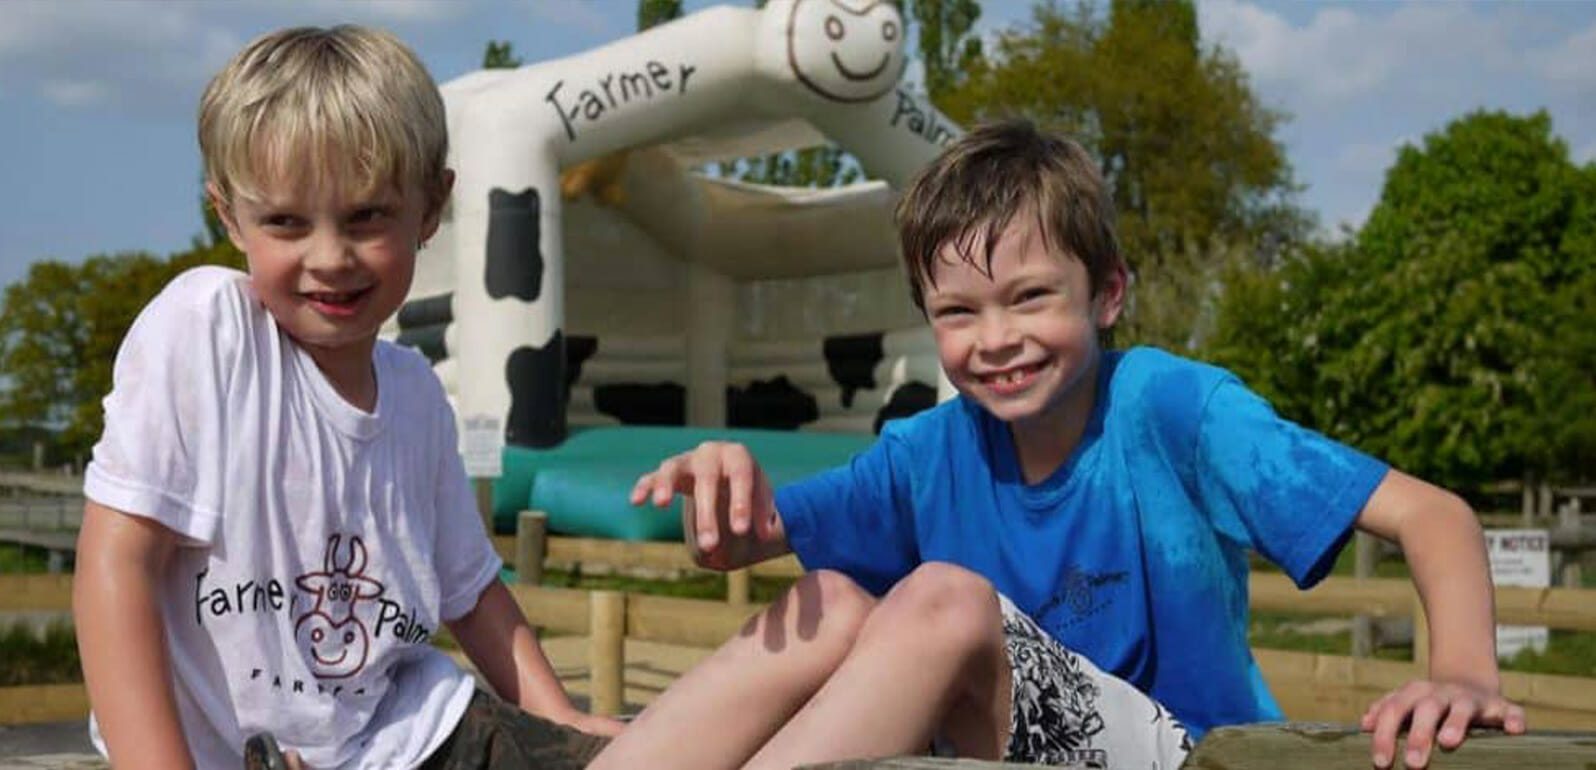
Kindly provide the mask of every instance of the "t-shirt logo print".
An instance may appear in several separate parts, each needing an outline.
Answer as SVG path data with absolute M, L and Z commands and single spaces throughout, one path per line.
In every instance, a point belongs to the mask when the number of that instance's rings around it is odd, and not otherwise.
M 314 605 L 296 620 L 295 631 L 296 646 L 307 653 L 312 672 L 320 679 L 338 679 L 353 676 L 362 669 L 369 655 L 370 637 L 365 625 L 355 614 L 355 606 L 359 601 L 379 598 L 385 591 L 383 584 L 363 575 L 368 556 L 361 538 L 353 536 L 348 539 L 345 558 L 341 567 L 336 564 L 341 535 L 335 534 L 329 537 L 322 571 L 302 574 L 296 580 L 297 587 L 315 596 Z

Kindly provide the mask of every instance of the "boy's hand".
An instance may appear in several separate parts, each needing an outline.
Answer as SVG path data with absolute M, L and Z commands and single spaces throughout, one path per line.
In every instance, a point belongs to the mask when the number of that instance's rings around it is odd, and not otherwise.
M 775 554 L 764 552 L 784 542 L 769 480 L 748 451 L 740 443 L 705 442 L 692 451 L 668 458 L 654 471 L 639 478 L 629 498 L 634 506 L 650 501 L 657 507 L 667 507 L 675 493 L 691 496 L 684 509 L 684 535 L 697 563 L 711 569 L 730 570 Z
M 1361 730 L 1372 732 L 1372 760 L 1375 767 L 1383 769 L 1392 766 L 1397 746 L 1397 735 L 1405 722 L 1408 726 L 1404 764 L 1410 768 L 1426 768 L 1433 748 L 1436 744 L 1449 751 L 1463 743 L 1470 725 L 1499 727 L 1509 734 L 1522 734 L 1527 729 L 1524 709 L 1496 692 L 1470 684 L 1415 680 L 1388 694 L 1371 705 L 1360 721 Z

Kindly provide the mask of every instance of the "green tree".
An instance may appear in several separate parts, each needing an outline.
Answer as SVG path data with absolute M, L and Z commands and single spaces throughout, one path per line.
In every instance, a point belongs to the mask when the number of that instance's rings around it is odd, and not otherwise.
M 513 44 L 509 41 L 489 41 L 485 47 L 482 65 L 483 69 L 513 69 L 522 66 L 523 60 L 513 53 Z
M 1205 320 L 1212 314 L 1222 276 L 1234 266 L 1270 265 L 1287 245 L 1304 239 L 1312 220 L 1293 202 L 1296 190 L 1284 151 L 1273 135 L 1284 116 L 1261 105 L 1243 70 L 1231 52 L 1201 42 L 1195 10 L 1189 0 L 1114 0 L 1106 11 L 1086 2 L 1069 9 L 1048 2 L 1035 7 L 1031 24 L 1000 35 L 991 54 L 971 60 L 964 81 L 952 88 L 940 102 L 952 118 L 967 123 L 1019 115 L 1077 139 L 1098 158 L 1118 209 L 1121 244 L 1135 274 L 1132 303 L 1121 326 L 1122 340 L 1188 348 L 1200 342 Z
M 243 268 L 243 257 L 220 230 L 207 225 L 208 236 L 197 236 L 189 249 L 162 259 L 146 252 L 93 256 L 76 265 L 54 260 L 35 262 L 24 279 L 7 287 L 0 301 L 0 371 L 6 371 L 10 383 L 0 391 L 0 411 L 12 424 L 59 428 L 57 456 L 82 457 L 100 434 L 103 422 L 100 400 L 111 388 L 113 362 L 121 341 L 141 309 L 178 273 L 200 264 L 217 264 Z
M 637 31 L 643 31 L 658 25 L 681 17 L 683 11 L 682 0 L 639 0 L 638 10 Z
M 908 12 L 917 30 L 917 48 L 923 66 L 926 91 L 935 103 L 953 87 L 962 82 L 964 73 L 973 67 L 982 55 L 981 39 L 973 29 L 981 14 L 981 7 L 977 0 L 910 0 Z
M 1525 117 L 1481 111 L 1458 119 L 1417 145 L 1404 147 L 1386 177 L 1380 200 L 1356 237 L 1338 249 L 1295 254 L 1271 274 L 1235 283 L 1225 300 L 1213 355 L 1277 398 L 1282 411 L 1421 475 L 1461 489 L 1522 476 L 1567 480 L 1587 475 L 1596 463 L 1596 202 L 1596 166 L 1576 167 L 1544 112 Z

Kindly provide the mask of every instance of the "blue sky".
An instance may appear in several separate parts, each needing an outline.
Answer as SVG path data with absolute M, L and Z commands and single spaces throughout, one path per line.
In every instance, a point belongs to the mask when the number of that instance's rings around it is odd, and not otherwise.
M 441 82 L 476 68 L 487 39 L 509 40 L 528 62 L 574 53 L 628 35 L 635 25 L 635 0 L 537 0 L 530 2 L 446 0 L 227 0 L 3 0 L 0 14 L 0 287 L 23 277 L 29 263 L 46 258 L 77 260 L 90 254 L 139 249 L 165 253 L 183 248 L 202 229 L 198 213 L 199 163 L 193 137 L 193 113 L 204 82 L 240 45 L 262 31 L 285 25 L 349 21 L 386 26 L 411 44 Z M 1265 103 L 1293 116 L 1278 134 L 1305 189 L 1301 199 L 1327 225 L 1361 222 L 1378 196 L 1382 177 L 1396 150 L 1471 109 L 1547 110 L 1578 161 L 1596 160 L 1596 2 L 1462 3 L 1334 3 L 1215 0 L 1198 3 L 1204 37 L 1236 52 Z M 1020 0 L 984 0 L 982 27 L 988 34 L 1028 20 L 1031 3 Z M 689 11 L 710 4 L 689 0 Z

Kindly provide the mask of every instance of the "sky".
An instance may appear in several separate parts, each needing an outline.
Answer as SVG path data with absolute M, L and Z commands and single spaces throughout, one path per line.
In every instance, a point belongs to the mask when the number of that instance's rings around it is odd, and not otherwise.
M 192 123 L 204 82 L 242 45 L 260 32 L 287 25 L 356 22 L 386 27 L 412 45 L 438 81 L 444 82 L 477 68 L 488 40 L 508 40 L 527 63 L 569 55 L 629 35 L 635 27 L 636 0 L 3 0 L 0 4 L 0 287 L 21 279 L 33 261 L 139 250 L 165 254 L 185 248 L 203 230 L 199 213 L 200 165 Z M 1596 161 L 1596 2 L 1276 2 L 1272 0 L 1198 0 L 1203 40 L 1222 45 L 1237 55 L 1264 104 L 1291 116 L 1277 133 L 1303 189 L 1299 201 L 1330 231 L 1360 224 L 1378 199 L 1383 176 L 1399 148 L 1480 107 L 1522 113 L 1546 109 L 1577 162 Z M 980 30 L 989 36 L 1030 19 L 1030 0 L 984 0 Z M 687 0 L 689 12 L 711 3 Z

